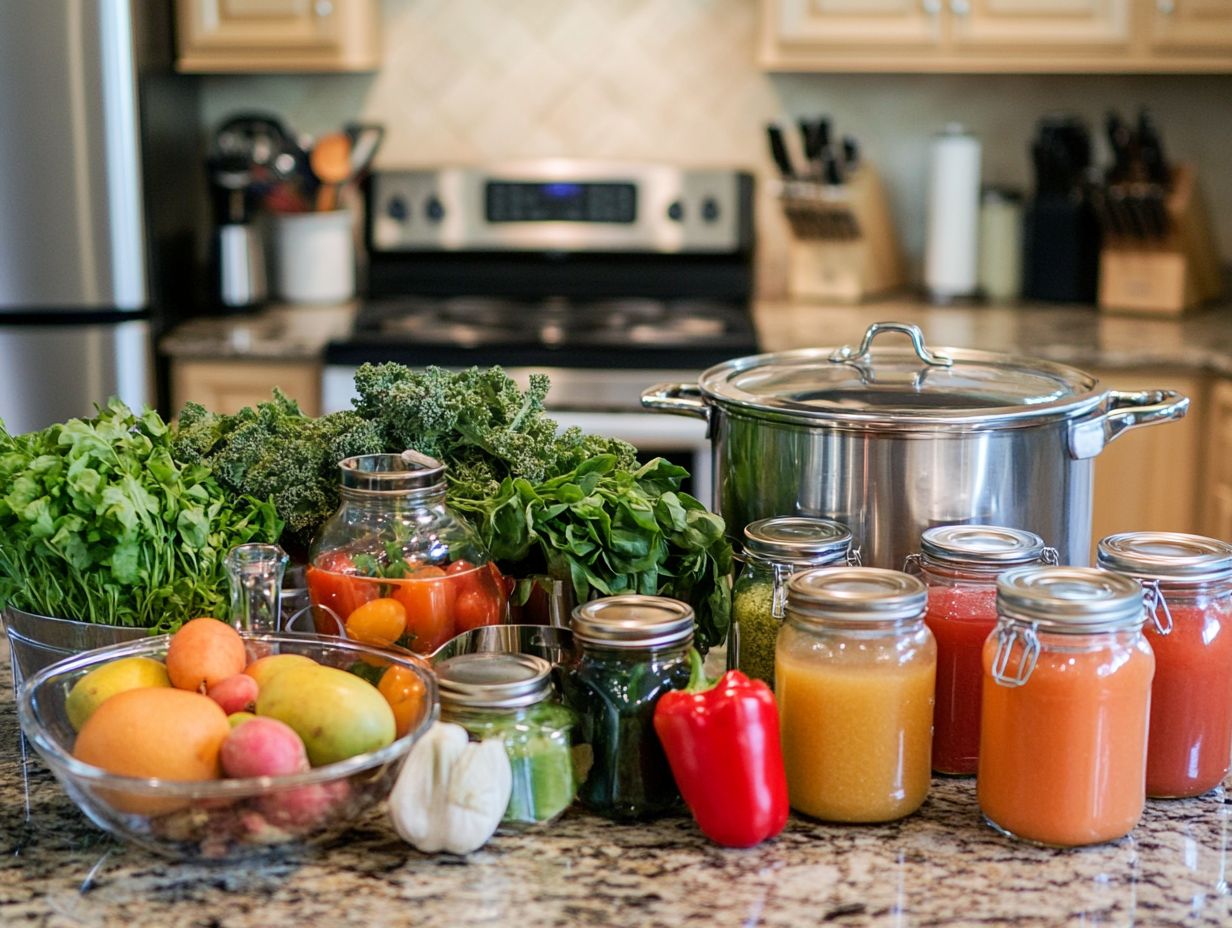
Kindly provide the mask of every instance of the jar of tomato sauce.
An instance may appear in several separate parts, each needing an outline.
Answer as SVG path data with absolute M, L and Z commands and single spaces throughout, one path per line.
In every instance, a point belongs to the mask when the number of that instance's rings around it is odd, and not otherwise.
M 1057 564 L 1057 553 L 1036 534 L 1020 529 L 988 525 L 947 525 L 930 528 L 921 535 L 921 553 L 909 556 L 904 571 L 918 574 L 928 587 L 928 610 L 925 621 L 937 642 L 937 673 L 931 765 L 935 771 L 955 775 L 971 775 L 977 772 L 981 696 L 983 677 L 982 654 L 984 643 L 996 624 L 996 576 L 1010 567 L 1042 563 Z
M 795 573 L 788 583 L 786 622 L 779 634 L 776 655 L 776 690 L 790 803 L 795 810 L 816 818 L 843 822 L 881 822 L 912 814 L 923 802 L 930 786 L 930 755 L 936 658 L 934 639 L 924 622 L 927 593 L 922 581 L 901 572 L 877 568 L 831 567 Z
M 1144 809 L 1148 717 L 1155 658 L 1141 630 L 1145 617 L 1142 588 L 1128 576 L 1093 568 L 1033 566 L 1009 569 L 997 579 L 998 624 L 983 648 L 984 678 L 977 792 L 980 809 L 989 824 L 1008 835 L 1049 846 L 1074 846 L 1107 842 L 1130 833 Z
M 446 506 L 445 466 L 438 461 L 415 451 L 350 457 L 340 461 L 340 507 L 324 525 L 311 546 L 305 577 L 317 632 L 343 635 L 383 647 L 396 643 L 419 653 L 430 653 L 460 631 L 501 622 L 507 610 L 506 586 L 475 531 Z
M 1215 539 L 1178 533 L 1136 532 L 1111 535 L 1098 542 L 1098 565 L 1136 578 L 1144 587 L 1150 619 L 1144 629 L 1157 661 L 1152 693 L 1146 779 L 1148 797 L 1195 797 L 1219 785 L 1228 774 L 1232 752 L 1232 545 Z

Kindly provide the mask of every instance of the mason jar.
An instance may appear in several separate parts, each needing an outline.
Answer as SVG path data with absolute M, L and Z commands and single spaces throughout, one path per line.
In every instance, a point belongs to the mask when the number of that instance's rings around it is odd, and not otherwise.
M 998 624 L 984 646 L 984 679 L 977 795 L 984 818 L 997 830 L 1014 837 L 1051 846 L 1075 846 L 1111 841 L 1130 833 L 1144 809 L 1149 704 L 1155 659 L 1141 629 L 1145 618 L 1142 587 L 1128 576 L 1095 568 L 1032 566 L 1009 569 L 997 581 Z
M 576 716 L 556 699 L 551 680 L 552 664 L 539 657 L 517 653 L 485 652 L 461 654 L 436 663 L 434 669 L 438 677 L 441 720 L 460 724 L 475 741 L 501 738 L 512 768 L 512 794 L 502 822 L 515 828 L 549 823 L 559 817 L 573 801 L 577 790 L 573 744 Z
M 579 802 L 595 813 L 616 820 L 641 820 L 677 810 L 682 803 L 670 767 L 652 722 L 657 701 L 665 692 L 686 688 L 691 676 L 689 652 L 693 640 L 694 614 L 689 605 L 666 597 L 626 594 L 593 600 L 575 607 L 572 619 L 573 642 L 581 648 L 578 660 L 564 675 L 565 702 L 579 716 L 581 740 L 590 747 L 590 769 L 579 791 Z
M 923 620 L 928 596 L 922 581 L 901 572 L 877 568 L 837 567 L 809 570 L 793 575 L 788 584 L 786 621 L 779 634 L 776 655 L 776 688 L 790 805 L 799 812 L 819 819 L 844 822 L 879 822 L 901 818 L 914 812 L 923 802 L 930 786 L 930 754 L 936 655 L 934 639 Z
M 1144 630 L 1155 656 L 1156 668 L 1152 689 L 1146 775 L 1146 795 L 1159 798 L 1196 796 L 1218 786 L 1227 776 L 1232 756 L 1232 545 L 1219 540 L 1181 533 L 1137 532 L 1108 536 L 1098 543 L 1097 564 L 1135 578 L 1144 588 L 1149 617 Z
M 399 454 L 376 454 L 351 457 L 340 461 L 340 507 L 323 525 L 311 548 L 305 578 L 318 632 L 344 635 L 377 646 L 401 645 L 419 653 L 431 653 L 459 632 L 503 621 L 508 603 L 504 583 L 474 529 L 446 506 L 445 465 L 430 457 L 409 449 Z
M 996 577 L 1004 570 L 1016 566 L 1057 563 L 1057 552 L 1034 533 L 1019 529 L 988 525 L 945 525 L 927 529 L 921 536 L 920 553 L 909 556 L 904 571 L 918 574 L 928 588 L 928 611 L 925 620 L 937 642 L 937 672 L 932 753 L 932 770 L 950 775 L 973 775 L 977 769 L 983 672 L 982 655 L 984 643 L 996 624 Z
M 743 568 L 733 588 L 732 599 L 732 621 L 735 632 L 729 640 L 729 650 L 736 648 L 738 668 L 750 677 L 774 686 L 774 665 L 777 636 L 785 614 L 787 580 L 792 573 L 809 568 L 859 561 L 858 554 L 851 551 L 851 532 L 838 522 L 824 519 L 791 516 L 763 519 L 750 523 L 744 530 Z

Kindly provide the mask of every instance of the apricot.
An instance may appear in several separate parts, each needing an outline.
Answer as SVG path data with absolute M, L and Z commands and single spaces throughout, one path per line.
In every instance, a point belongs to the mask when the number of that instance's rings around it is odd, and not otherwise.
M 221 776 L 220 748 L 232 729 L 218 704 L 204 695 L 171 688 L 151 687 L 122 691 L 103 702 L 87 720 L 78 735 L 73 754 L 79 760 L 118 775 L 179 781 L 214 780 Z M 177 810 L 188 804 L 187 800 L 163 799 L 117 790 L 107 790 L 107 798 L 121 811 L 143 814 L 158 814 Z
M 183 625 L 171 638 L 165 661 L 170 680 L 176 688 L 204 693 L 212 686 L 230 677 L 243 672 L 247 663 L 247 657 L 243 640 L 235 629 L 222 621 L 208 617 L 194 619 Z

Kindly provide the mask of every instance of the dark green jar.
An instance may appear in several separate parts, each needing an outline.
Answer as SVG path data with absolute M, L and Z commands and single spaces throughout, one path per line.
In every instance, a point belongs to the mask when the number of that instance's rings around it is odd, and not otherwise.
M 689 650 L 693 642 L 694 614 L 687 604 L 664 597 L 628 594 L 603 598 L 579 605 L 573 612 L 572 631 L 581 656 L 565 675 L 565 701 L 579 716 L 581 740 L 591 747 L 592 765 L 578 793 L 579 801 L 594 813 L 619 821 L 651 818 L 681 809 L 681 798 L 653 724 L 655 705 L 664 692 L 687 687 L 690 677 Z

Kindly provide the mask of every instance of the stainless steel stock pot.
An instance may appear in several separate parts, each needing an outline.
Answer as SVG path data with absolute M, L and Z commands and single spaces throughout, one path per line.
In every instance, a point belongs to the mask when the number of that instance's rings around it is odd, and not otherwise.
M 972 522 L 1028 529 L 1058 549 L 1063 564 L 1086 565 L 1090 555 L 1093 459 L 1107 443 L 1130 428 L 1182 418 L 1190 400 L 1171 390 L 1125 392 L 1099 389 L 1097 378 L 1069 366 L 991 352 L 947 348 L 929 351 L 918 326 L 890 322 L 870 325 L 859 347 L 805 349 L 739 358 L 706 370 L 697 384 L 660 384 L 642 393 L 644 407 L 708 420 L 715 477 L 715 504 L 736 544 L 745 525 L 757 519 L 794 514 L 836 519 L 849 527 L 867 565 L 900 569 L 925 529 L 935 525 Z M 872 348 L 875 337 L 885 332 L 900 332 L 911 338 L 911 348 Z

